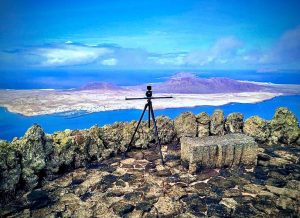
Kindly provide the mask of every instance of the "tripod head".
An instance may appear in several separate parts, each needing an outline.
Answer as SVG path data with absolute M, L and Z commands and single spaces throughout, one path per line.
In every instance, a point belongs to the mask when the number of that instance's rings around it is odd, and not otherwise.
M 159 99 L 170 98 L 174 98 L 171 96 L 164 96 L 156 97 L 152 97 L 152 86 L 148 85 L 147 88 L 147 90 L 145 94 L 146 97 L 133 98 L 129 98 L 125 97 L 125 100 L 134 100 L 149 99 L 147 100 L 155 99 Z

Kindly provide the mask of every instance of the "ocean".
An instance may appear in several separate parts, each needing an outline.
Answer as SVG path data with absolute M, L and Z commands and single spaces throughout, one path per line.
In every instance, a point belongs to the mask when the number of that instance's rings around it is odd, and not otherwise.
M 1 74 L 0 89 L 63 89 L 76 88 L 82 86 L 88 82 L 95 81 L 103 81 L 125 86 L 146 83 L 153 83 L 165 81 L 170 76 L 179 71 L 173 70 L 167 70 L 163 71 L 118 71 L 114 72 L 110 71 L 90 72 L 54 71 L 12 72 L 5 71 Z M 15 137 L 19 137 L 23 136 L 27 129 L 35 123 L 40 124 L 46 133 L 50 133 L 67 129 L 82 129 L 89 128 L 96 124 L 100 126 L 116 122 L 138 120 L 141 114 L 141 110 L 121 110 L 100 112 L 74 117 L 63 114 L 57 114 L 28 117 L 18 114 L 8 112 L 5 108 L 0 108 L 0 139 L 11 140 Z M 240 112 L 244 114 L 245 119 L 254 115 L 258 115 L 267 120 L 272 118 L 276 109 L 281 106 L 287 107 L 296 114 L 299 121 L 300 117 L 300 96 L 281 96 L 270 100 L 254 104 L 247 104 L 233 103 L 221 106 L 202 106 L 190 108 L 184 108 L 155 110 L 155 115 L 166 115 L 173 118 L 186 111 L 190 111 L 196 114 L 204 111 L 211 115 L 216 108 L 224 109 L 225 115 L 234 112 Z M 188 72 L 193 72 L 202 77 L 226 77 L 234 79 L 261 82 L 269 82 L 283 84 L 300 84 L 300 72 L 290 71 L 284 72 L 260 73 L 253 71 L 197 71 L 193 70 Z M 152 106 L 155 108 L 155 99 Z

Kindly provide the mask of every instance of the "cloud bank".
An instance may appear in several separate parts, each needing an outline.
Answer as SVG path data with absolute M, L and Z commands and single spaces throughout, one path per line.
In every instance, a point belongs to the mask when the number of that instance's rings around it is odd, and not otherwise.
M 233 36 L 226 36 L 218 39 L 212 44 L 204 49 L 195 49 L 190 51 L 158 53 L 154 53 L 141 48 L 124 48 L 115 44 L 98 44 L 98 45 L 75 43 L 69 40 L 60 44 L 49 44 L 19 48 L 14 50 L 4 50 L 0 51 L 0 66 L 10 68 L 17 66 L 28 68 L 78 67 L 94 68 L 99 69 L 103 68 L 130 69 L 144 68 L 148 69 L 155 68 L 180 68 L 233 69 L 258 69 L 265 68 L 288 69 L 300 69 L 300 26 L 297 27 L 284 33 L 272 46 L 266 49 L 251 49 L 247 48 L 247 43 Z

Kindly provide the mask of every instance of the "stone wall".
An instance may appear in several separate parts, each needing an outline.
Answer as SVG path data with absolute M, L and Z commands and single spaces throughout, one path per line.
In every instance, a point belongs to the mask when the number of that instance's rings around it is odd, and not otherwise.
M 19 190 L 31 190 L 38 185 L 44 179 L 49 179 L 54 178 L 58 175 L 72 169 L 85 166 L 92 161 L 100 161 L 118 153 L 126 151 L 137 122 L 133 121 L 131 122 L 121 122 L 102 127 L 94 126 L 89 129 L 81 130 L 67 130 L 50 134 L 45 134 L 42 128 L 38 125 L 34 125 L 28 129 L 24 137 L 17 139 L 16 137 L 12 142 L 0 141 L 0 196 L 7 196 L 13 195 Z M 157 123 L 159 131 L 159 135 L 163 144 L 177 143 L 181 137 L 205 137 L 211 135 L 222 135 L 230 133 L 244 133 L 254 138 L 258 143 L 262 143 L 270 145 L 280 143 L 288 145 L 293 143 L 300 144 L 299 135 L 300 133 L 298 121 L 294 114 L 286 108 L 279 108 L 271 121 L 266 121 L 256 116 L 250 118 L 243 122 L 243 115 L 240 113 L 235 113 L 229 114 L 226 119 L 222 110 L 216 110 L 211 117 L 204 112 L 197 115 L 189 112 L 185 112 L 173 120 L 165 116 L 157 117 Z M 146 122 L 143 122 L 132 144 L 132 148 L 146 148 L 155 143 L 155 139 L 152 128 L 148 129 Z

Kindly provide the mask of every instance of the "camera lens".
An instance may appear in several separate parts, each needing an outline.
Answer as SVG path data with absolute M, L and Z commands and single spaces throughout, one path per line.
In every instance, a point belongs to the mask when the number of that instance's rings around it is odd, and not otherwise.
M 148 90 L 146 93 L 146 97 L 150 98 L 151 96 L 152 98 L 152 91 Z

